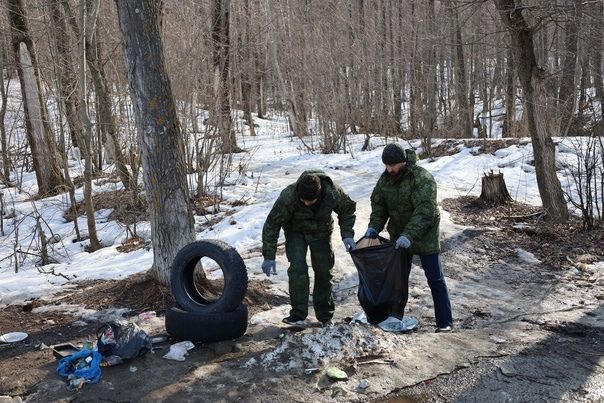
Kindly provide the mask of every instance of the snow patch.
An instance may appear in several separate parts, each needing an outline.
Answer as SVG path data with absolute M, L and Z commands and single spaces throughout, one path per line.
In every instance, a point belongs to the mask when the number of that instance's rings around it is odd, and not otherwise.
M 540 260 L 536 258 L 534 254 L 525 250 L 521 248 L 517 248 L 515 251 L 519 259 L 524 262 L 530 264 L 538 264 L 542 262 Z
M 377 328 L 360 325 L 339 324 L 322 329 L 318 332 L 310 333 L 295 333 L 285 335 L 278 345 L 274 350 L 261 355 L 259 360 L 252 358 L 243 365 L 248 368 L 259 366 L 277 372 L 284 372 L 297 369 L 313 368 L 326 364 L 330 361 L 349 360 L 365 356 L 379 356 L 386 355 L 395 348 L 400 348 L 401 336 L 387 333 Z

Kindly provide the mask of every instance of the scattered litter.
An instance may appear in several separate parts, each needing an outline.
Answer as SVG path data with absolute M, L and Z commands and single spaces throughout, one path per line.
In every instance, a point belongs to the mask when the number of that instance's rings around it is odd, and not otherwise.
M 57 359 L 61 359 L 80 351 L 76 346 L 70 343 L 60 343 L 62 344 L 58 344 L 50 346 L 53 352 L 53 354 Z
M 69 389 L 72 390 L 80 390 L 86 381 L 85 379 L 80 377 L 76 377 L 70 374 L 68 378 L 69 382 Z
M 167 341 L 168 337 L 169 336 L 162 335 L 160 336 L 154 336 L 150 337 L 150 340 L 151 344 L 163 343 L 163 342 Z
M 162 357 L 168 359 L 178 361 L 184 361 L 187 354 L 188 356 L 188 350 L 194 349 L 194 344 L 190 341 L 181 341 L 183 342 L 176 343 L 170 346 L 169 352 Z
M 304 372 L 306 375 L 310 375 L 319 371 L 321 369 L 319 368 L 308 368 L 304 370 Z
M 412 316 L 404 316 L 402 320 L 392 316 L 376 325 L 383 330 L 389 332 L 401 332 L 405 333 L 416 329 L 419 325 L 418 319 Z M 355 315 L 350 323 L 356 323 L 369 324 L 369 323 L 364 312 L 362 312 Z
M 348 375 L 343 371 L 336 367 L 331 367 L 327 369 L 326 373 L 328 377 L 332 380 L 338 381 L 342 380 L 346 380 L 348 379 Z
M 385 359 L 378 359 L 366 361 L 361 361 L 357 363 L 358 365 L 369 364 L 393 364 L 395 360 L 387 358 Z
M 103 358 L 100 365 L 102 367 L 107 367 L 121 364 L 123 361 L 121 357 L 117 355 L 108 355 L 110 356 L 103 357 Z
M 75 390 L 79 389 L 86 383 L 96 384 L 100 381 L 101 375 L 100 364 L 102 357 L 96 350 L 82 350 L 61 359 L 58 364 L 57 372 L 60 376 L 67 377 L 70 389 Z
M 137 371 L 139 369 L 136 366 L 132 365 L 129 367 L 129 371 L 133 373 Z
M 138 322 L 144 322 L 148 321 L 157 317 L 157 313 L 154 311 L 147 311 L 138 315 L 137 323 Z
M 365 379 L 361 379 L 357 387 L 359 388 L 357 389 L 363 389 L 361 390 L 367 389 L 370 385 L 369 381 Z
M 14 343 L 19 342 L 25 340 L 28 336 L 28 334 L 24 332 L 9 332 L 11 333 L 7 333 L 0 336 L 0 342 L 3 343 Z

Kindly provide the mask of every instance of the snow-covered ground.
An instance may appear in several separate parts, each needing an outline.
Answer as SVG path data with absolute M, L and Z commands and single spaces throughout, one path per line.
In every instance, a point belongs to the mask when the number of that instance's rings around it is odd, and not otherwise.
M 85 252 L 86 242 L 75 242 L 73 223 L 66 222 L 63 215 L 70 202 L 65 194 L 35 201 L 30 200 L 37 190 L 34 172 L 22 172 L 21 191 L 16 188 L 1 188 L 4 205 L 4 233 L 0 238 L 0 305 L 18 303 L 30 298 L 48 295 L 72 284 L 73 280 L 96 279 L 119 279 L 148 269 L 152 262 L 152 251 L 141 249 L 125 254 L 115 250 L 127 237 L 126 226 L 116 221 L 109 221 L 110 209 L 96 211 L 98 236 L 105 247 L 93 253 Z M 233 165 L 245 167 L 242 171 L 228 177 L 223 192 L 223 208 L 235 211 L 230 216 L 197 234 L 197 239 L 217 238 L 233 245 L 245 259 L 250 278 L 265 276 L 259 268 L 263 257 L 256 252 L 261 244 L 261 232 L 264 221 L 279 192 L 307 169 L 322 169 L 341 185 L 357 204 L 356 236 L 361 236 L 365 231 L 370 213 L 369 198 L 373 187 L 384 167 L 381 161 L 381 153 L 386 141 L 376 136 L 371 139 L 371 151 L 360 151 L 364 135 L 348 136 L 349 153 L 336 154 L 308 153 L 298 138 L 288 135 L 286 120 L 257 120 L 256 137 L 239 136 L 239 145 L 247 152 L 234 155 Z M 476 148 L 457 147 L 456 153 L 431 160 L 423 159 L 419 163 L 433 174 L 437 182 L 439 199 L 479 194 L 482 174 L 491 170 L 503 172 L 510 193 L 514 199 L 531 204 L 540 203 L 532 160 L 532 145 L 527 140 L 497 151 L 495 155 L 478 153 Z M 333 242 L 336 255 L 336 278 L 355 278 L 354 268 L 340 241 L 338 231 L 334 231 Z M 39 241 L 35 231 L 37 215 L 47 237 L 54 236 L 59 241 L 51 245 L 50 257 L 57 263 L 38 268 Z M 276 291 L 287 290 L 286 259 L 280 254 L 277 258 L 277 276 L 270 277 Z M 569 138 L 557 143 L 559 161 L 573 162 L 576 139 Z M 441 228 L 444 238 L 455 235 L 460 229 L 444 213 Z M 94 193 L 119 189 L 116 183 L 96 181 Z M 147 239 L 150 235 L 148 222 L 137 224 L 137 233 Z M 69 160 L 72 175 L 76 176 L 82 169 L 81 161 Z M 79 216 L 79 228 L 86 231 L 86 217 Z M 565 171 L 560 171 L 562 184 L 570 183 Z M 404 142 L 404 147 L 419 147 L 419 141 Z M 246 199 L 246 204 L 232 208 L 230 203 Z M 205 223 L 206 217 L 195 217 L 198 223 Z M 78 201 L 82 199 L 82 188 L 77 190 Z M 436 147 L 443 140 L 435 140 Z

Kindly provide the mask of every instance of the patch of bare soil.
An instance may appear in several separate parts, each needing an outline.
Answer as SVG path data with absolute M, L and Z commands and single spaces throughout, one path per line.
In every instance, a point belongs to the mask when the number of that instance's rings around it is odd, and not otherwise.
M 538 259 L 554 268 L 560 269 L 587 263 L 604 260 L 604 249 L 600 246 L 604 244 L 604 228 L 602 227 L 589 231 L 582 229 L 580 221 L 576 220 L 563 224 L 551 224 L 543 221 L 541 208 L 514 201 L 500 206 L 490 206 L 477 197 L 466 196 L 454 199 L 446 199 L 442 201 L 442 207 L 450 213 L 454 222 L 468 226 L 483 227 L 494 227 L 501 230 L 493 234 L 500 248 L 514 249 L 520 247 L 533 253 Z
M 19 396 L 27 395 L 38 382 L 52 374 L 56 365 L 56 360 L 48 346 L 68 342 L 79 345 L 86 339 L 95 340 L 98 328 L 103 324 L 99 321 L 79 321 L 70 313 L 63 310 L 48 310 L 40 311 L 35 308 L 63 305 L 79 306 L 83 308 L 98 311 L 114 308 L 126 308 L 125 317 L 135 316 L 146 311 L 156 311 L 159 317 L 163 316 L 167 304 L 174 300 L 168 288 L 147 275 L 139 274 L 123 280 L 93 281 L 78 282 L 76 288 L 56 295 L 49 301 L 38 299 L 31 300 L 21 306 L 8 306 L 0 311 L 0 333 L 15 331 L 27 332 L 29 336 L 25 341 L 12 344 L 0 344 L 0 395 Z M 271 306 L 286 303 L 283 297 L 274 296 L 268 291 L 266 283 L 253 281 L 248 284 L 247 294 L 244 301 L 248 306 L 250 316 Z M 222 289 L 222 281 L 214 281 L 208 284 L 211 293 L 218 294 Z

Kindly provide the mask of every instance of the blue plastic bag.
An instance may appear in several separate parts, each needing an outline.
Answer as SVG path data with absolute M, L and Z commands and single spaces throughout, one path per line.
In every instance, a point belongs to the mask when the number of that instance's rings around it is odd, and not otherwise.
M 99 351 L 84 349 L 60 360 L 57 367 L 57 373 L 61 376 L 66 377 L 70 380 L 74 378 L 82 378 L 87 383 L 95 384 L 99 382 L 101 378 L 101 373 L 100 364 L 102 357 Z

